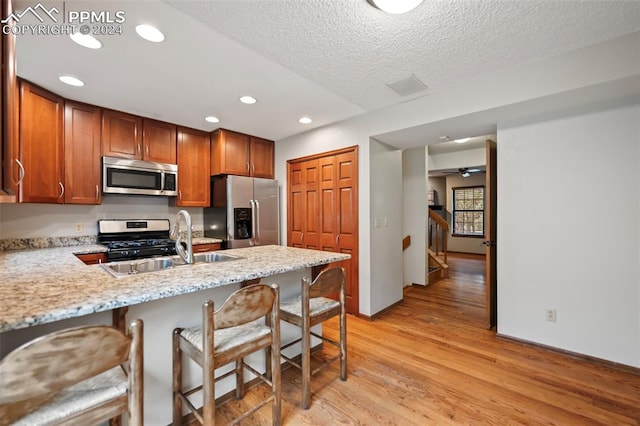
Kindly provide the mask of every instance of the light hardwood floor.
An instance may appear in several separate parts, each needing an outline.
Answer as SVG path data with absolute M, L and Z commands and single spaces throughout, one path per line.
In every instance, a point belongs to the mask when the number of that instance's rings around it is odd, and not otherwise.
M 283 425 L 415 425 L 480 424 L 503 425 L 523 424 L 534 425 L 640 425 L 640 375 L 536 347 L 498 338 L 494 332 L 483 329 L 484 295 L 483 260 L 475 256 L 454 256 L 450 258 L 452 265 L 450 277 L 425 289 L 413 287 L 405 289 L 403 302 L 371 322 L 348 316 L 348 378 L 346 382 L 339 381 L 337 363 L 324 372 L 314 377 L 310 410 L 299 409 L 300 373 L 292 369 L 283 372 Z M 264 407 L 244 424 L 270 424 L 270 409 Z M 237 409 L 234 402 L 218 412 L 217 421 L 224 423 Z M 326 335 L 337 336 L 337 321 L 329 321 L 324 328 Z M 249 403 L 265 391 L 253 388 L 246 399 Z

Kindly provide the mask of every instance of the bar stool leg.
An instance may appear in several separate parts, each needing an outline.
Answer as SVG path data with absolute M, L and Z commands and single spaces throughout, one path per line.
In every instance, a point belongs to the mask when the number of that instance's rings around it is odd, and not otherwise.
M 244 395 L 245 391 L 244 386 L 244 376 L 243 359 L 239 358 L 236 362 L 236 367 L 235 371 L 236 379 L 236 391 L 235 393 L 236 399 L 242 399 Z
M 301 403 L 303 409 L 308 409 L 310 405 L 310 399 L 311 391 L 310 387 L 311 377 L 311 369 L 310 348 L 311 344 L 310 323 L 309 313 L 303 317 L 302 332 L 301 364 L 302 370 L 302 399 Z
M 182 353 L 181 353 L 179 341 L 181 329 L 175 328 L 173 334 L 173 382 L 172 386 L 173 396 L 173 426 L 178 426 L 182 424 L 182 399 L 179 393 L 181 391 L 182 381 Z
M 342 312 L 340 316 L 340 376 L 342 381 L 346 381 L 347 377 L 347 346 L 346 323 L 346 316 L 344 304 L 342 306 Z

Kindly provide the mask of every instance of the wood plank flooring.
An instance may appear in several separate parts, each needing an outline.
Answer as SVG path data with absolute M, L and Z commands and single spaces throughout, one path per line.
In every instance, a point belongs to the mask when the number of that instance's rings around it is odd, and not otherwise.
M 348 380 L 340 382 L 337 363 L 314 378 L 310 410 L 299 409 L 300 373 L 294 369 L 283 371 L 283 425 L 447 425 L 452 424 L 485 425 L 640 425 L 640 376 L 545 349 L 497 338 L 494 332 L 484 329 L 483 257 L 452 255 L 450 277 L 426 288 L 405 288 L 404 301 L 372 322 L 348 316 Z M 233 402 L 217 414 L 216 419 L 223 424 L 243 406 L 266 394 L 263 387 L 251 389 L 243 402 Z M 271 424 L 270 407 L 264 407 L 243 424 Z M 337 321 L 325 322 L 324 332 L 329 336 L 337 337 Z M 333 347 L 322 349 L 331 355 Z

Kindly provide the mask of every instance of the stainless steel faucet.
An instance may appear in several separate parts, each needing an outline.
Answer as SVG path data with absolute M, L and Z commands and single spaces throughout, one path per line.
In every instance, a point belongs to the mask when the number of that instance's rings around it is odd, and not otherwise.
M 190 214 L 185 210 L 181 210 L 177 213 L 171 233 L 172 238 L 176 238 L 175 246 L 177 254 L 183 259 L 185 263 L 190 264 L 194 263 L 192 239 L 192 223 Z M 184 219 L 187 237 L 186 244 L 186 249 L 181 245 L 183 232 L 180 225 L 182 219 Z

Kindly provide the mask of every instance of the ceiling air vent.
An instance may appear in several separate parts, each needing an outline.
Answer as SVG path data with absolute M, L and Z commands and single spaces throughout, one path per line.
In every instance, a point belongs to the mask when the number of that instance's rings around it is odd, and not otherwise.
M 427 86 L 419 79 L 415 75 L 411 74 L 411 75 L 405 78 L 391 82 L 385 83 L 388 87 L 396 93 L 401 96 L 406 96 L 420 92 L 426 90 Z

